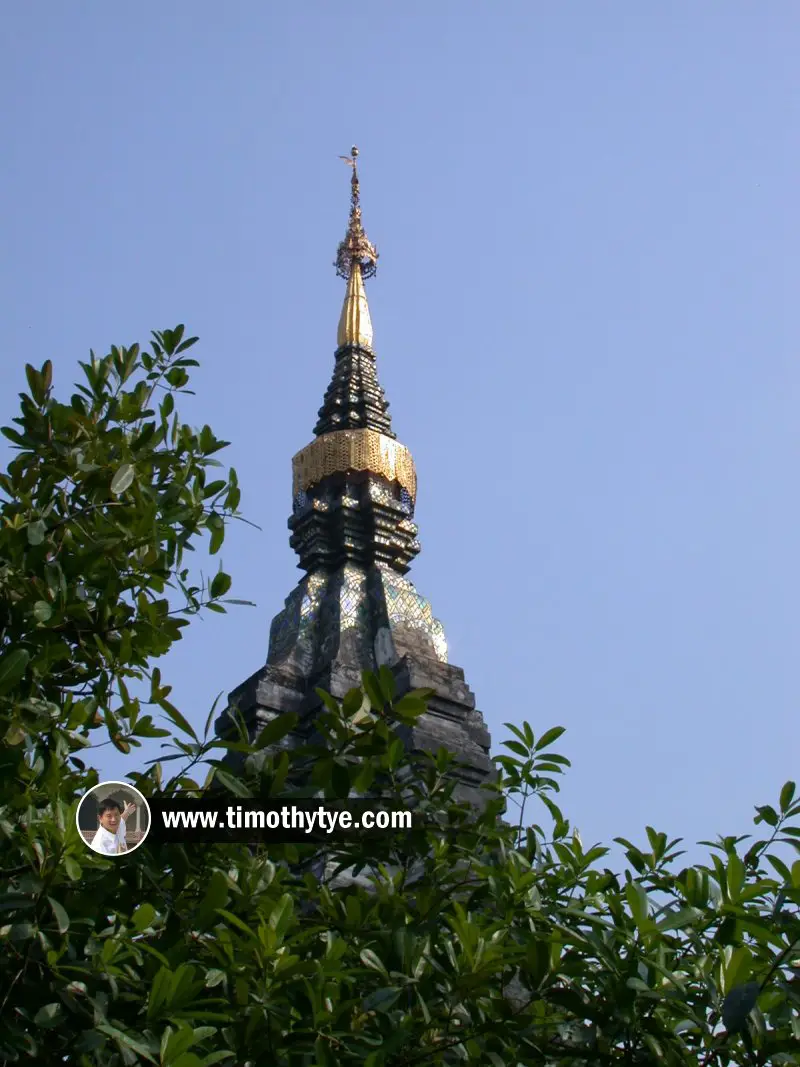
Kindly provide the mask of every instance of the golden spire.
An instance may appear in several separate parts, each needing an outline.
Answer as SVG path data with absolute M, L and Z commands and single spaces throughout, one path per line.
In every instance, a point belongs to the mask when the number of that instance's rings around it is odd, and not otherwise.
M 371 350 L 373 331 L 363 281 L 376 273 L 378 253 L 367 237 L 361 220 L 360 191 L 356 162 L 358 155 L 358 148 L 353 145 L 350 157 L 340 157 L 352 168 L 351 191 L 351 207 L 348 228 L 344 239 L 339 246 L 335 263 L 337 274 L 348 282 L 337 334 L 337 346 L 356 344 Z

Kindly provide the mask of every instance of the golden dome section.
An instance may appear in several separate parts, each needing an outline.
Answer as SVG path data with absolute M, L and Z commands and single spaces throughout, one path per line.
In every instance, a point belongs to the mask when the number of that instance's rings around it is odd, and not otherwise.
M 414 463 L 410 450 L 395 440 L 370 428 L 336 431 L 322 435 L 293 457 L 293 495 L 307 490 L 329 476 L 354 472 L 367 472 L 397 483 L 407 491 L 413 503 L 416 498 L 417 483 Z

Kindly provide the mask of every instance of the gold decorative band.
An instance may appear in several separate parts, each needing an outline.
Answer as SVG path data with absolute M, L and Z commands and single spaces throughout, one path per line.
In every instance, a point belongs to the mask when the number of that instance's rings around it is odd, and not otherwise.
M 293 457 L 293 494 L 306 490 L 326 477 L 335 473 L 346 473 L 352 471 L 369 472 L 397 482 L 407 491 L 414 502 L 416 495 L 416 474 L 412 456 L 406 447 L 389 437 L 370 429 L 336 431 L 321 436 Z

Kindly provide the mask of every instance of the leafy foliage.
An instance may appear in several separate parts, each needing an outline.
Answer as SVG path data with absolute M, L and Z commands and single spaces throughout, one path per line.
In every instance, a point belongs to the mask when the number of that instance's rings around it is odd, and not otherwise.
M 254 745 L 244 734 L 224 741 L 209 735 L 213 707 L 201 737 L 179 713 L 156 665 L 202 609 L 223 610 L 231 580 L 221 572 L 208 583 L 192 578 L 184 560 L 203 539 L 215 555 L 240 501 L 234 472 L 209 481 L 211 458 L 222 446 L 207 427 L 198 434 L 179 423 L 173 397 L 188 384 L 188 346 L 181 328 L 155 335 L 150 352 L 119 348 L 84 365 L 85 382 L 66 406 L 52 399 L 50 366 L 27 370 L 29 388 L 14 426 L 3 431 L 19 452 L 1 479 L 0 580 L 1 630 L 0 921 L 0 1062 L 109 1067 L 156 1063 L 162 1067 L 279 1067 L 560 1064 L 799 1064 L 800 905 L 800 800 L 788 782 L 774 805 L 757 808 L 758 840 L 728 836 L 710 844 L 707 863 L 681 868 L 680 842 L 648 827 L 644 845 L 620 839 L 629 867 L 619 874 L 604 866 L 609 849 L 584 845 L 554 800 L 567 759 L 553 752 L 560 727 L 536 736 L 530 724 L 512 725 L 484 813 L 475 816 L 454 802 L 450 755 L 408 756 L 397 732 L 425 713 L 427 692 L 396 697 L 391 671 L 370 675 L 340 702 L 321 692 L 320 742 L 289 753 L 275 748 L 293 720 L 277 719 Z M 130 779 L 148 796 L 173 796 L 211 786 L 238 797 L 382 795 L 423 812 L 428 826 L 407 834 L 338 842 L 321 858 L 306 846 L 144 845 L 120 861 L 87 851 L 74 825 L 77 801 L 97 777 L 85 761 L 97 737 L 127 752 L 147 736 L 169 736 L 173 753 Z M 246 758 L 240 775 L 222 760 L 231 749 Z M 164 769 L 173 757 L 184 764 L 170 779 Z

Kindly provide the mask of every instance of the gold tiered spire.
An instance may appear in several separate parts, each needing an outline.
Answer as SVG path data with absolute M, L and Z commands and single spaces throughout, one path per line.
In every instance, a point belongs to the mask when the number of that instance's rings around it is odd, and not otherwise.
M 335 263 L 337 274 L 348 282 L 337 333 L 337 346 L 356 345 L 372 350 L 373 333 L 364 284 L 364 280 L 374 275 L 377 267 L 378 252 L 367 238 L 361 219 L 360 190 L 357 169 L 358 148 L 353 145 L 350 157 L 340 157 L 352 168 L 351 191 L 351 207 L 348 228 L 344 239 L 339 246 Z
M 356 263 L 349 277 L 337 333 L 337 348 L 350 344 L 357 345 L 372 351 L 373 331 L 360 265 Z

